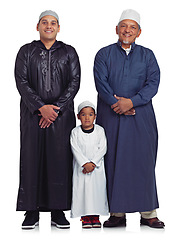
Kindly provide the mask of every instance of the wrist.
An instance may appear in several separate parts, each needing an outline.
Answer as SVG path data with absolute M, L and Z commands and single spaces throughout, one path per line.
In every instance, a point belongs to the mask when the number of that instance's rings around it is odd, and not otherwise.
M 45 105 L 42 106 L 38 109 L 40 112 L 44 109 Z
M 130 109 L 133 108 L 133 103 L 131 99 L 129 99 L 130 107 Z

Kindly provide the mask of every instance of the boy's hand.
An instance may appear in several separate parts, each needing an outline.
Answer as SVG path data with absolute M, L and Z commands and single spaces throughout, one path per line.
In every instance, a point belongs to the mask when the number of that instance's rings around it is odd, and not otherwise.
M 90 162 L 83 165 L 84 168 L 82 172 L 85 173 L 83 174 L 89 173 L 93 171 L 94 171 L 94 170 L 96 166 L 94 163 Z

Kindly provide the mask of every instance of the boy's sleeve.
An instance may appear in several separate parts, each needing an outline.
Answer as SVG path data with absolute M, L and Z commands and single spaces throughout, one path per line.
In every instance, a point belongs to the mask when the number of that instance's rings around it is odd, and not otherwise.
M 95 167 L 100 167 L 101 163 L 101 161 L 102 161 L 105 154 L 106 154 L 107 148 L 107 142 L 104 129 L 102 128 L 101 127 L 101 131 L 98 132 L 99 141 L 98 148 L 97 152 L 95 154 L 93 159 L 91 159 L 91 163 L 92 162 L 97 166 Z
M 77 135 L 74 130 L 72 130 L 70 138 L 71 147 L 74 158 L 81 167 L 86 163 L 91 161 L 83 155 L 82 152 L 77 143 L 78 142 L 77 137 Z

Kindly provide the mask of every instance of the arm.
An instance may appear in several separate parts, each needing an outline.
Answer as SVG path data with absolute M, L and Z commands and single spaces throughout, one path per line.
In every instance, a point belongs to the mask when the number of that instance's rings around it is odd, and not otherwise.
M 90 163 L 90 160 L 82 154 L 82 152 L 77 143 L 78 143 L 77 135 L 75 134 L 74 130 L 72 130 L 70 138 L 71 147 L 74 158 L 81 167 L 83 167 L 86 163 Z
M 34 114 L 35 112 L 36 111 L 44 105 L 44 103 L 41 98 L 40 98 L 36 92 L 29 83 L 28 78 L 28 47 L 29 46 L 25 45 L 18 52 L 15 64 L 15 77 L 17 88 L 22 98 L 22 99 L 28 108 L 31 113 Z
M 104 102 L 111 106 L 112 105 L 116 103 L 117 101 L 114 96 L 114 93 L 108 82 L 108 69 L 106 64 L 106 60 L 108 57 L 107 55 L 106 57 L 105 51 L 101 50 L 97 53 L 97 54 L 95 58 L 94 65 L 94 76 L 96 88 L 99 95 Z
M 69 83 L 63 94 L 61 96 L 54 104 L 55 105 L 59 107 L 60 107 L 60 112 L 62 113 L 68 108 L 68 104 L 72 104 L 71 103 L 79 89 L 80 83 L 80 65 L 78 56 L 74 48 L 70 47 L 67 47 L 67 49 L 69 57 Z
M 103 158 L 106 153 L 107 149 L 107 142 L 105 134 L 104 129 L 99 129 L 102 130 L 98 132 L 99 143 L 98 144 L 98 149 L 96 153 L 95 152 L 94 157 L 95 158 L 91 159 L 91 162 L 95 164 L 98 168 L 100 166 L 102 158 Z
M 83 155 L 83 154 L 77 143 L 78 143 L 77 135 L 75 134 L 74 130 L 72 130 L 70 138 L 71 147 L 73 154 L 74 158 L 80 166 L 84 168 L 82 172 L 85 174 L 91 172 L 95 169 L 96 166 L 100 165 L 100 162 L 102 158 L 105 154 L 107 149 L 106 143 L 106 139 L 105 135 L 104 130 L 101 132 L 99 136 L 100 140 L 98 147 L 98 151 L 95 153 L 95 157 L 93 159 L 89 159 Z
M 158 90 L 160 79 L 160 70 L 158 64 L 154 55 L 152 51 L 150 51 L 149 54 L 149 59 L 147 69 L 147 81 L 146 81 L 144 86 L 136 95 L 131 98 L 132 104 L 133 102 L 133 107 L 136 107 L 147 104 L 150 100 L 154 97 Z
M 160 72 L 159 67 L 157 63 L 156 59 L 152 51 L 150 51 L 149 54 L 149 58 L 147 70 L 147 79 L 145 83 L 143 88 L 134 96 L 131 98 L 126 98 L 115 96 L 118 101 L 118 102 L 112 105 L 111 107 L 115 112 L 119 114 L 123 114 L 128 115 L 125 113 L 134 107 L 136 107 L 147 104 L 153 97 L 156 93 L 157 93 L 160 79 Z
M 97 54 L 95 58 L 94 67 L 94 77 L 97 91 L 103 101 L 110 105 L 113 110 L 117 113 L 128 115 L 134 115 L 135 113 L 134 109 L 133 108 L 131 112 L 132 105 L 132 101 L 128 102 L 131 104 L 131 107 L 127 107 L 127 103 L 121 101 L 120 103 L 115 95 L 114 97 L 114 93 L 108 82 L 108 71 L 107 67 L 106 62 L 105 60 L 108 58 L 103 50 L 100 50 Z M 125 108 L 124 105 L 124 104 L 126 104 Z M 122 110 L 123 107 L 123 112 Z

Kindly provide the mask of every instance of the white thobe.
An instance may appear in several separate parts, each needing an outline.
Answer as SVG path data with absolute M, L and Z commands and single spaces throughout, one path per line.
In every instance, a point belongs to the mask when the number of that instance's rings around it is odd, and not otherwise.
M 107 215 L 109 214 L 107 198 L 106 189 L 106 180 L 104 166 L 104 156 L 107 150 L 107 143 L 105 133 L 103 128 L 95 124 L 94 127 L 94 131 L 90 133 L 85 133 L 82 131 L 81 126 L 74 128 L 71 133 L 71 146 L 74 158 L 73 159 L 73 191 L 71 213 L 72 218 L 81 216 L 90 215 Z M 93 162 L 96 166 L 93 172 L 87 174 L 83 174 L 83 165 L 88 162 Z

